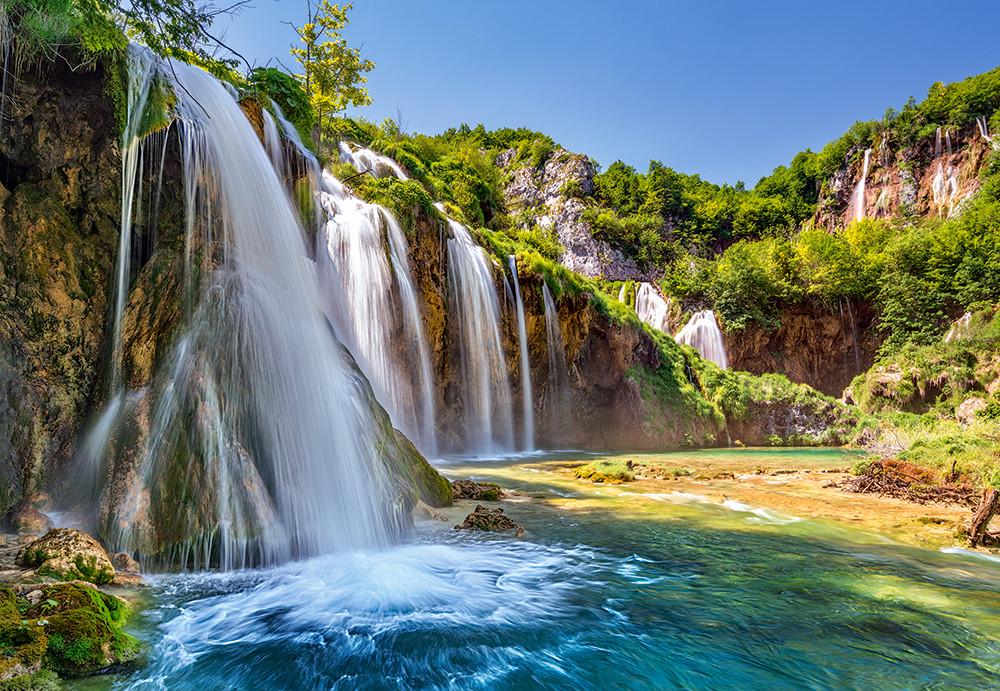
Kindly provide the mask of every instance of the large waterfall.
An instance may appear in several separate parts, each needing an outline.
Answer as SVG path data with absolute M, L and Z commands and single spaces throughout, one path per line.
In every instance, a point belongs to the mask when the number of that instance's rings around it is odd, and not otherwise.
M 854 220 L 859 221 L 866 217 L 866 188 L 872 150 L 870 148 L 865 150 L 864 155 L 861 176 L 856 186 L 851 198 L 852 216 Z
M 516 303 L 519 344 L 519 357 L 522 400 L 522 419 L 523 434 L 522 449 L 526 451 L 535 450 L 535 431 L 532 384 L 531 380 L 530 361 L 527 338 L 525 314 L 520 287 L 520 282 L 515 255 L 510 255 L 508 260 L 511 273 Z
M 451 308 L 458 325 L 464 420 L 464 450 L 475 453 L 507 451 L 514 449 L 510 386 L 501 338 L 499 301 L 494 281 L 492 264 L 484 251 L 473 239 L 468 229 L 456 221 L 448 219 L 451 235 L 447 242 L 449 287 Z
M 651 284 L 644 282 L 639 285 L 636 294 L 635 309 L 640 320 L 652 327 L 666 333 L 670 334 L 669 323 L 670 302 L 662 297 L 659 293 Z
M 173 566 L 236 568 L 256 563 L 273 563 L 294 557 L 389 543 L 397 523 L 379 444 L 375 404 L 362 390 L 348 357 L 323 314 L 324 301 L 297 213 L 266 151 L 229 89 L 200 69 L 175 60 L 168 68 L 138 50 L 131 66 L 133 82 L 148 90 L 154 78 L 171 81 L 177 101 L 175 130 L 181 153 L 187 204 L 184 324 L 175 338 L 173 350 L 148 387 L 133 395 L 130 415 L 141 422 L 118 432 L 135 443 L 119 445 L 114 484 L 105 487 L 106 533 L 114 548 L 147 555 Z M 130 98 L 130 122 L 141 114 L 145 96 Z M 128 418 L 109 407 L 108 415 Z
M 318 263 L 331 314 L 344 342 L 350 349 L 369 378 L 377 397 L 390 413 L 395 424 L 429 454 L 436 453 L 434 401 L 434 383 L 423 323 L 411 275 L 406 238 L 398 222 L 386 209 L 363 201 L 347 193 L 341 183 L 324 171 L 320 203 L 328 219 L 318 238 L 320 248 Z
M 728 360 L 721 331 L 718 325 L 714 312 L 710 310 L 704 310 L 694 314 L 686 325 L 676 334 L 675 339 L 678 343 L 694 347 L 704 358 L 713 362 L 723 369 L 728 368 Z
M 547 284 L 543 280 L 542 288 L 547 341 L 548 359 L 548 383 L 546 393 L 546 407 L 548 416 L 550 420 L 561 413 L 569 379 L 566 356 L 566 349 L 560 325 L 558 311 Z

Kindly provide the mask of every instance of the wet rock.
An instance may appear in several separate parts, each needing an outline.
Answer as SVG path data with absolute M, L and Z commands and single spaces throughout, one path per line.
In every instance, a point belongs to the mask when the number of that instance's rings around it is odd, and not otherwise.
M 477 505 L 472 513 L 467 516 L 462 524 L 455 526 L 455 529 L 464 530 L 473 530 L 490 532 L 513 533 L 514 536 L 519 538 L 525 535 L 524 529 L 507 516 L 501 508 L 490 509 L 482 505 Z
M 446 521 L 448 520 L 446 516 L 436 509 L 428 505 L 422 501 L 418 501 L 414 507 L 412 514 L 415 520 L 423 520 Z
M 484 501 L 498 501 L 503 497 L 504 493 L 503 489 L 497 484 L 488 482 L 478 483 L 471 480 L 464 479 L 453 481 L 452 486 L 453 498 L 456 500 L 462 499 Z
M 24 506 L 19 503 L 6 514 L 3 521 L 4 528 L 20 535 L 42 535 L 52 528 L 51 522 L 46 515 L 36 509 L 29 506 Z
M 963 425 L 968 425 L 974 421 L 978 413 L 986 408 L 987 404 L 986 400 L 980 397 L 970 397 L 961 403 L 957 408 L 955 413 L 957 421 Z
M 116 573 L 137 574 L 141 573 L 141 567 L 138 561 L 128 554 L 123 552 L 119 552 L 114 554 L 111 558 L 111 562 L 116 572 Z
M 115 576 L 115 570 L 105 550 L 96 539 L 80 531 L 73 529 L 53 529 L 37 540 L 25 547 L 18 556 L 17 564 L 27 567 L 37 567 L 38 574 L 51 576 L 64 580 L 80 580 L 98 584 L 110 583 Z

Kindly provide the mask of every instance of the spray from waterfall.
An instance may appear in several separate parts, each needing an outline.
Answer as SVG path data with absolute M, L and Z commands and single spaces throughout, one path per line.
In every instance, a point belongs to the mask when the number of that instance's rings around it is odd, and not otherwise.
M 670 301 L 664 299 L 652 285 L 644 282 L 640 284 L 637 290 L 635 307 L 638 318 L 653 328 L 669 334 L 669 325 Z
M 697 350 L 705 359 L 713 362 L 723 369 L 728 368 L 728 361 L 722 334 L 713 311 L 705 310 L 694 314 L 686 325 L 676 334 L 675 339 L 678 343 L 691 346 Z
M 548 412 L 550 418 L 562 412 L 563 407 L 562 403 L 567 390 L 568 382 L 568 370 L 566 358 L 566 349 L 560 326 L 558 311 L 547 284 L 543 282 L 542 286 L 548 355 L 548 383 L 546 401 Z
M 866 214 L 866 188 L 872 150 L 869 147 L 864 153 L 862 172 L 861 176 L 855 188 L 852 198 L 853 219 L 856 221 L 862 220 Z
M 512 280 L 516 303 L 519 343 L 521 389 L 522 396 L 523 440 L 522 449 L 527 451 L 535 450 L 535 429 L 530 362 L 526 329 L 526 321 L 520 286 L 520 282 L 515 255 L 510 255 L 508 259 Z
M 388 411 L 395 425 L 429 455 L 436 453 L 434 386 L 429 352 L 408 258 L 408 243 L 400 225 L 388 210 L 350 195 L 336 178 L 324 171 L 319 200 L 327 219 L 318 237 L 320 250 L 317 254 L 321 283 L 328 298 L 328 311 L 340 335 L 368 377 L 378 399 Z
M 456 221 L 448 219 L 451 237 L 447 240 L 449 296 L 458 332 L 463 402 L 465 450 L 475 453 L 488 453 L 514 449 L 511 407 L 511 394 L 501 337 L 499 300 L 493 278 L 493 266 L 483 249 L 474 241 L 468 229 Z
M 388 544 L 398 527 L 379 441 L 378 411 L 323 314 L 323 300 L 298 216 L 265 148 L 226 86 L 200 69 L 174 60 L 169 67 L 144 50 L 134 49 L 130 63 L 130 121 L 138 116 L 154 73 L 173 84 L 176 101 L 175 137 L 181 157 L 186 198 L 184 322 L 167 359 L 148 388 L 136 393 L 133 415 L 125 415 L 114 398 L 105 415 L 119 435 L 133 441 L 116 447 L 115 483 L 104 488 L 105 535 L 113 548 L 137 554 L 164 566 L 238 568 L 327 552 Z M 123 235 L 129 231 L 131 193 L 123 195 Z M 128 287 L 119 279 L 115 302 L 124 306 Z

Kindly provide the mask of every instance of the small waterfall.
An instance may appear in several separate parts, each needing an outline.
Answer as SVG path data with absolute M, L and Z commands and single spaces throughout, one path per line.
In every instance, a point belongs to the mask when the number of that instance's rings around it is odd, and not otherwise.
M 318 237 L 320 274 L 339 333 L 368 377 L 378 399 L 388 411 L 394 423 L 427 454 L 436 454 L 434 386 L 429 353 L 408 258 L 408 244 L 399 223 L 387 209 L 361 200 L 347 193 L 343 185 L 325 170 L 318 200 L 328 219 Z
M 619 291 L 618 296 L 618 301 L 626 305 L 627 295 L 627 289 L 628 285 L 627 283 L 623 283 Z
M 968 336 L 971 324 L 972 315 L 970 312 L 966 312 L 958 319 L 953 322 L 944 338 L 944 343 L 950 343 L 954 341 L 959 340 Z
M 360 173 L 368 172 L 378 178 L 390 174 L 401 180 L 407 180 L 408 176 L 396 162 L 389 158 L 366 148 L 352 148 L 348 142 L 342 140 L 339 145 L 340 158 L 341 162 L 350 163 Z
M 451 236 L 447 242 L 450 303 L 458 328 L 463 391 L 465 452 L 488 453 L 514 449 L 511 407 L 511 395 L 500 330 L 500 305 L 493 278 L 492 264 L 484 251 L 473 239 L 468 229 L 456 221 L 448 219 Z
M 542 289 L 546 329 L 548 356 L 548 389 L 546 399 L 549 417 L 559 413 L 563 408 L 562 402 L 568 386 L 568 372 L 565 343 L 562 335 L 557 308 L 546 283 L 543 280 Z
M 139 554 L 168 566 L 203 568 L 211 563 L 227 569 L 279 562 L 295 557 L 389 544 L 399 524 L 388 486 L 376 410 L 322 313 L 323 302 L 315 272 L 310 270 L 305 235 L 289 198 L 263 145 L 226 86 L 200 69 L 178 61 L 160 63 L 145 51 L 135 51 L 130 79 L 149 85 L 143 74 L 150 69 L 175 85 L 177 126 L 187 200 L 185 323 L 168 358 L 136 405 L 141 419 L 136 440 L 119 448 L 115 483 L 105 488 L 107 504 L 106 537 L 115 549 Z M 123 234 L 128 232 L 129 195 L 123 195 Z M 106 418 L 123 417 L 112 398 Z M 130 103 L 138 109 L 146 97 L 137 89 Z
M 651 284 L 644 282 L 639 285 L 636 294 L 635 310 L 640 320 L 653 328 L 668 334 L 670 333 L 668 319 L 669 321 L 670 304 L 669 300 L 664 300 L 659 293 Z
M 851 203 L 853 211 L 853 218 L 856 222 L 862 220 L 866 214 L 866 186 L 870 163 L 870 159 L 872 150 L 869 148 L 865 150 L 861 177 L 858 182 L 852 195 L 852 199 Z
M 988 143 L 992 143 L 993 137 L 989 134 L 988 121 L 985 116 L 978 116 L 976 119 L 977 127 L 982 138 Z
M 511 273 L 516 303 L 519 342 L 522 400 L 523 436 L 522 449 L 526 451 L 535 450 L 535 430 L 532 387 L 528 346 L 526 328 L 526 322 L 519 281 L 519 276 L 515 256 L 511 254 L 508 258 Z
M 284 148 L 284 144 L 275 121 L 271 114 L 266 110 L 263 110 L 264 138 L 265 146 L 274 167 L 280 174 L 285 175 L 286 167 Z
M 723 337 L 718 325 L 714 312 L 709 309 L 695 313 L 681 331 L 676 334 L 675 339 L 678 343 L 694 347 L 704 358 L 713 362 L 723 369 L 728 368 L 728 360 L 725 349 Z

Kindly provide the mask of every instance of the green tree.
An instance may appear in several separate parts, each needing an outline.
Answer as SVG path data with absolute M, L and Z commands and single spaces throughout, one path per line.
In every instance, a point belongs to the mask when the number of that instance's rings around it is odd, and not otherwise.
M 316 119 L 316 135 L 319 140 L 336 115 L 350 105 L 369 105 L 371 101 L 366 85 L 367 81 L 366 73 L 371 71 L 375 65 L 371 60 L 361 58 L 360 49 L 351 47 L 341 33 L 349 22 L 348 13 L 352 8 L 351 4 L 334 4 L 327 0 L 320 0 L 315 6 L 311 0 L 307 0 L 308 20 L 304 25 L 294 28 L 300 39 L 300 45 L 292 47 L 291 52 L 302 67 L 302 74 L 297 75 L 309 97 Z

